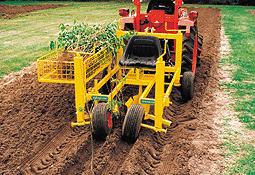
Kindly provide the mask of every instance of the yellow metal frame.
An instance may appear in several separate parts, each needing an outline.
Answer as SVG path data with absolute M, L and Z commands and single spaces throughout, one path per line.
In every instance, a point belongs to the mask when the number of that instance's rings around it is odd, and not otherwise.
M 171 102 L 169 97 L 173 86 L 180 86 L 182 55 L 182 35 L 181 31 L 177 31 L 172 34 L 144 32 L 138 32 L 137 35 L 154 36 L 165 41 L 165 45 L 164 52 L 157 60 L 155 69 L 135 68 L 120 67 L 118 63 L 123 53 L 123 49 L 120 48 L 115 59 L 113 59 L 113 55 L 104 49 L 96 53 L 70 52 L 70 54 L 74 54 L 73 60 L 69 61 L 60 61 L 56 59 L 59 52 L 52 53 L 43 57 L 38 60 L 38 80 L 41 82 L 64 83 L 75 84 L 75 95 L 76 115 L 77 121 L 72 123 L 72 126 L 82 126 L 90 123 L 90 116 L 85 111 L 85 105 L 89 100 L 111 102 L 118 93 L 120 92 L 124 85 L 135 85 L 139 86 L 139 91 L 137 95 L 129 99 L 125 104 L 128 108 L 133 104 L 141 104 L 145 110 L 145 120 L 149 119 L 154 121 L 154 125 L 142 124 L 140 126 L 159 132 L 166 132 L 165 126 L 170 126 L 171 121 L 163 119 L 163 115 L 164 107 L 169 106 Z M 163 56 L 166 54 L 166 48 L 167 40 L 175 40 L 176 45 L 175 66 L 166 66 Z M 119 82 L 111 92 L 110 94 L 100 94 L 99 89 L 110 80 L 113 75 L 117 75 Z M 96 79 L 96 76 L 106 68 L 108 69 L 108 74 L 101 80 Z M 171 72 L 173 76 L 170 83 L 165 83 L 165 75 L 169 74 Z M 149 98 L 147 97 L 151 90 L 155 85 L 155 98 Z M 119 30 L 117 32 L 117 36 L 120 37 L 126 34 L 127 32 Z M 154 115 L 149 112 L 151 104 L 154 106 Z M 89 87 L 87 82 L 94 80 L 93 86 Z M 125 71 L 126 73 L 124 79 L 122 76 Z M 148 70 L 152 73 L 147 74 Z M 115 106 L 114 111 L 118 110 Z M 168 87 L 165 89 L 165 84 Z
M 173 34 L 160 33 L 146 32 L 138 32 L 137 35 L 147 36 L 154 36 L 160 39 L 164 39 L 165 41 L 170 40 L 175 40 L 176 44 L 175 66 L 166 66 L 165 61 L 164 63 L 163 57 L 166 53 L 166 41 L 165 44 L 164 52 L 157 60 L 156 65 L 156 69 L 144 69 L 134 70 L 134 68 L 129 68 L 130 70 L 127 75 L 123 84 L 138 85 L 139 89 L 138 95 L 134 97 L 136 98 L 131 98 L 127 101 L 126 106 L 129 107 L 133 104 L 137 103 L 142 105 L 144 108 L 146 113 L 144 118 L 145 120 L 149 119 L 154 121 L 154 125 L 150 125 L 142 123 L 141 126 L 146 128 L 151 129 L 157 132 L 166 132 L 164 126 L 170 126 L 171 121 L 163 119 L 163 115 L 164 107 L 169 106 L 171 103 L 169 96 L 170 96 L 173 86 L 180 86 L 181 69 L 182 59 L 182 34 L 180 29 Z M 173 76 L 170 83 L 165 83 L 165 75 L 173 72 Z M 155 98 L 147 98 L 147 97 L 151 90 L 155 85 Z M 127 32 L 119 30 L 117 32 L 118 37 L 125 35 Z M 149 114 L 150 105 L 154 105 L 154 115 Z M 147 70 L 155 71 L 155 74 L 143 74 Z M 168 86 L 165 92 L 165 85 Z M 121 53 L 118 58 L 123 55 Z M 145 87 L 144 91 L 141 90 Z M 127 68 L 121 68 L 124 69 L 129 69 Z

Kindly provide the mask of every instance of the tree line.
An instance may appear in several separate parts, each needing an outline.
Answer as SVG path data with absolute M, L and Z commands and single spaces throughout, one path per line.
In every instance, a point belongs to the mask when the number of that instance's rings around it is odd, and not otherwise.
M 231 5 L 229 4 L 234 5 L 255 5 L 255 0 L 184 0 L 185 3 L 189 3 L 206 4 L 224 4 Z M 61 1 L 76 1 L 80 2 L 93 1 L 114 1 L 112 0 L 59 0 Z M 122 1 L 131 2 L 131 0 L 117 0 L 117 1 L 124 2 Z M 151 0 L 142 0 L 145 2 L 149 2 Z M 25 0 L 15 0 L 18 1 L 27 1 Z M 47 0 L 37 0 L 40 1 L 49 1 Z M 30 1 L 38 1 L 36 0 L 27 0 Z M 1 1 L 8 1 L 6 0 L 0 0 Z M 54 0 L 57 1 L 58 1 L 58 0 Z M 116 0 L 113 0 L 115 1 L 116 1 Z

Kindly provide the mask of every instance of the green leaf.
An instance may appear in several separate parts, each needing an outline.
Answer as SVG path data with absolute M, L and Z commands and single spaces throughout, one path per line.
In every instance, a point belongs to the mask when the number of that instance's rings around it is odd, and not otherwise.
M 57 44 L 53 41 L 50 41 L 50 48 L 51 50 L 55 49 L 56 45 Z

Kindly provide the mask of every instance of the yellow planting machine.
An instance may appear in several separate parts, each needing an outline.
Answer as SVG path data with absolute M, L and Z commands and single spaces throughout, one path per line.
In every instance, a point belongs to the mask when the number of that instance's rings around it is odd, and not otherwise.
M 119 10 L 120 17 L 119 28 L 116 35 L 120 38 L 128 32 L 133 30 L 136 35 L 130 38 L 125 48 L 120 48 L 115 56 L 105 48 L 91 53 L 71 51 L 67 53 L 74 56 L 71 61 L 61 61 L 57 59 L 62 50 L 56 51 L 38 59 L 38 79 L 40 82 L 61 83 L 74 84 L 75 88 L 76 121 L 72 123 L 72 126 L 82 126 L 92 124 L 92 130 L 94 138 L 99 139 L 104 139 L 110 132 L 113 128 L 113 118 L 119 116 L 120 105 L 125 106 L 127 108 L 122 128 L 122 136 L 125 140 L 134 142 L 137 138 L 141 127 L 147 128 L 157 132 L 166 132 L 166 128 L 171 125 L 171 121 L 163 118 L 163 109 L 171 104 L 170 96 L 173 86 L 181 87 L 182 96 L 185 101 L 190 100 L 193 95 L 193 85 L 196 66 L 199 61 L 199 56 L 201 49 L 202 41 L 202 37 L 198 36 L 196 22 L 197 16 L 197 12 L 193 11 L 188 14 L 186 9 L 180 8 L 182 4 L 181 0 L 172 1 L 168 0 L 156 1 L 158 0 L 151 0 L 146 14 L 140 13 L 140 0 L 133 0 L 136 7 L 136 12 L 129 12 L 129 9 L 124 8 Z M 135 95 L 131 97 L 122 104 L 118 103 L 117 96 L 123 90 L 124 86 L 132 88 L 137 91 Z M 93 103 L 93 109 L 91 114 L 87 113 L 86 106 Z M 144 122 L 149 119 L 153 122 Z

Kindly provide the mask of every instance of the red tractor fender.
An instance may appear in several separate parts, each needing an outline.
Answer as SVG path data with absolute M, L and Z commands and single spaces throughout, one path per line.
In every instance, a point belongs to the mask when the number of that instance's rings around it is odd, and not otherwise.
M 198 16 L 198 12 L 196 11 L 190 11 L 188 14 L 188 16 L 180 17 L 178 22 L 178 26 L 186 26 L 186 34 L 189 34 L 190 32 L 190 27 L 195 25 L 197 21 Z
M 190 11 L 188 14 L 189 19 L 193 21 L 196 21 L 198 17 L 198 12 L 196 11 Z
M 187 18 L 179 18 L 178 25 L 179 26 L 186 26 L 186 33 L 189 34 L 190 32 L 190 27 L 193 26 L 194 26 L 194 21 L 191 20 Z
M 127 23 L 132 24 L 134 24 L 135 20 L 135 16 L 127 16 L 129 17 L 124 17 L 120 18 L 120 22 L 119 25 L 121 26 L 119 26 L 121 30 L 124 30 L 125 26 L 125 24 L 129 24 Z

